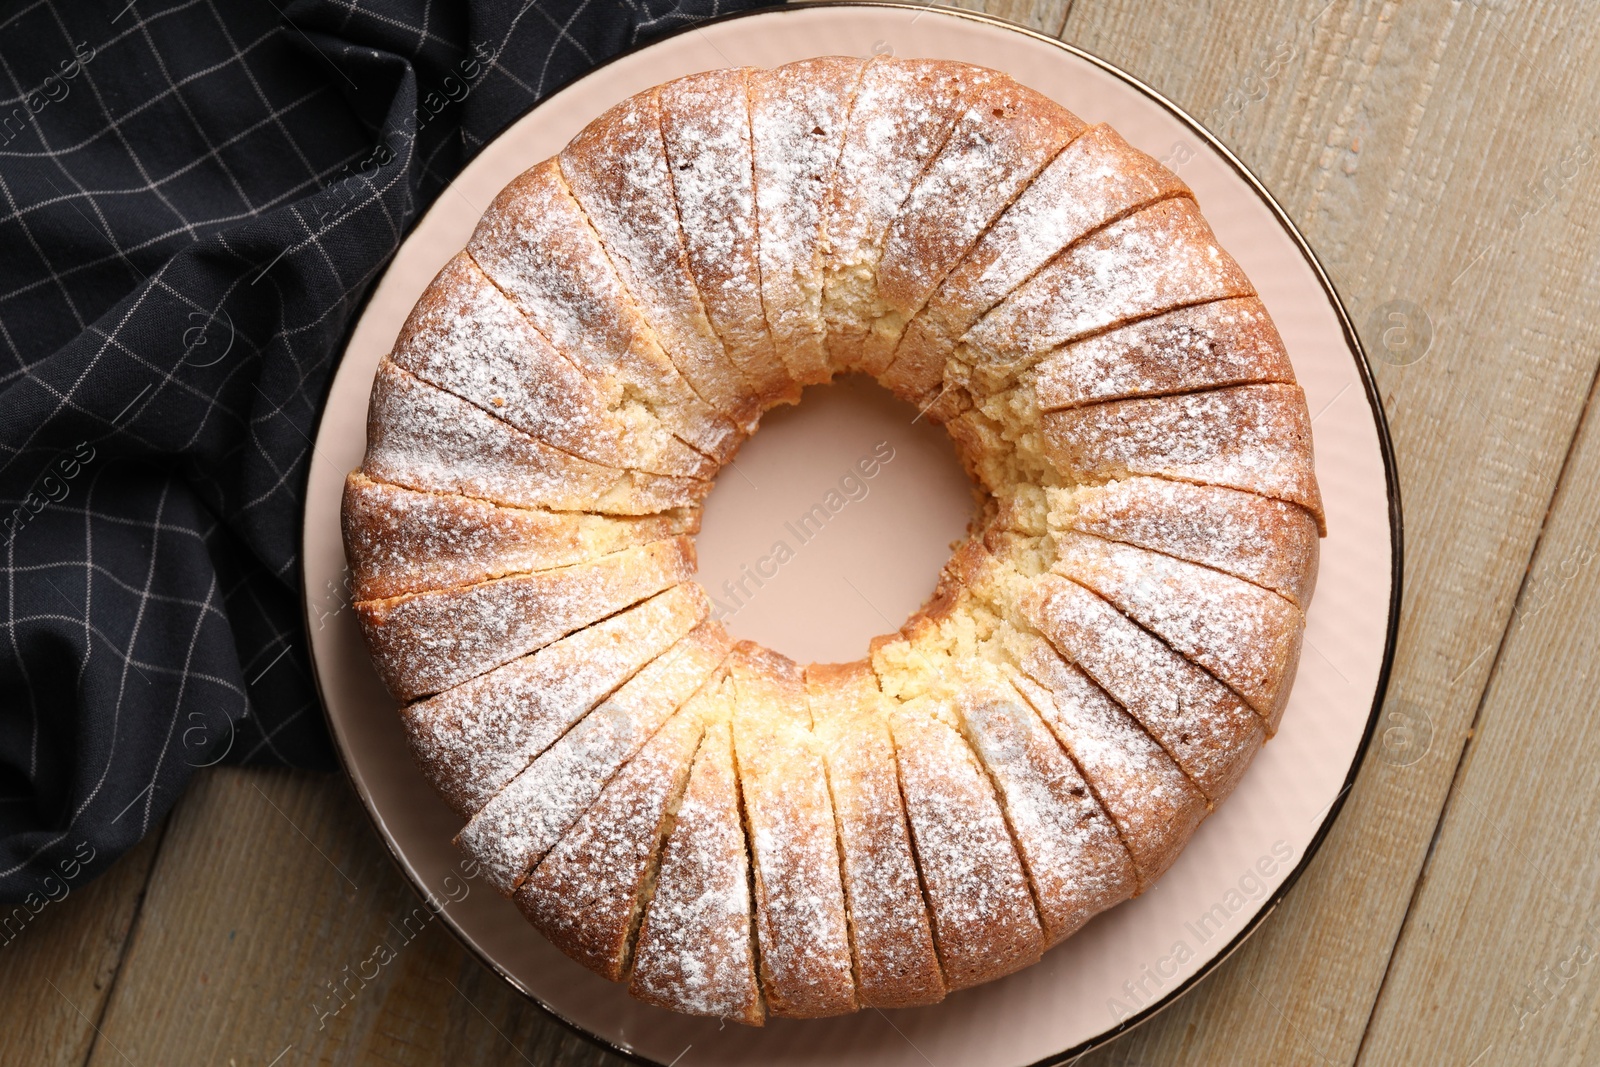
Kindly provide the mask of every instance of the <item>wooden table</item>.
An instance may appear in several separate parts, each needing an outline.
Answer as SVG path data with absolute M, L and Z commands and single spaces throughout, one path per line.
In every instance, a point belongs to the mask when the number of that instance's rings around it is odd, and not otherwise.
M 1585 418 L 1600 362 L 1600 123 L 1597 37 L 1586 9 L 1524 0 L 1216 0 L 1203 6 L 1112 0 L 989 0 L 987 10 L 1059 36 L 1126 68 L 1212 126 L 1275 193 L 1318 251 L 1364 333 L 1393 430 L 1406 506 L 1406 590 L 1384 745 L 1374 745 L 1331 836 L 1297 886 L 1252 939 L 1194 991 L 1149 1023 L 1079 1062 L 1083 1064 L 1580 1064 L 1600 1062 L 1600 869 L 1597 865 L 1600 627 L 1592 608 L 1599 585 L 1600 429 Z M 99 880 L 50 905 L 0 956 L 0 1062 L 18 1064 L 551 1063 L 618 1062 L 541 1016 L 432 923 L 371 980 L 354 977 L 388 928 L 416 904 L 340 777 L 218 769 L 201 775 L 159 830 Z

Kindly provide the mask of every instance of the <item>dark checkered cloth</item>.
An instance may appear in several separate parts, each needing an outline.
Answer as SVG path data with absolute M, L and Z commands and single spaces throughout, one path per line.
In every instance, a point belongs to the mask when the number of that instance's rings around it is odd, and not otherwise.
M 220 762 L 334 766 L 312 683 L 300 612 L 298 546 L 310 441 L 337 356 L 363 298 L 420 212 L 483 144 L 538 100 L 628 46 L 708 16 L 755 5 L 745 0 L 294 1 L 280 0 L 44 0 L 0 10 L 0 670 L 0 901 L 37 903 L 93 876 L 160 822 L 196 767 Z M 0 921 L 0 946 L 16 933 Z

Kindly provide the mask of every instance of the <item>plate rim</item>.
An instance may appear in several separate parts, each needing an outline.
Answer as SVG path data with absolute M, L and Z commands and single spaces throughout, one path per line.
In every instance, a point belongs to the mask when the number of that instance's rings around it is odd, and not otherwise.
M 683 25 L 628 48 L 561 85 L 516 114 L 474 154 L 474 159 L 525 117 L 574 84 L 630 56 L 712 24 L 821 9 L 919 10 L 939 16 L 985 24 L 1052 46 L 1121 80 L 1167 111 L 1220 156 L 1266 206 L 1307 262 L 1337 318 L 1374 422 L 1384 472 L 1390 541 L 1390 590 L 1383 652 L 1366 723 L 1341 787 L 1303 851 L 1299 861 L 1238 932 L 1221 950 L 1181 983 L 1150 1004 L 1085 1041 L 1020 1067 L 1059 1067 L 1139 1027 L 1184 997 L 1240 948 L 1278 908 L 1320 850 L 1344 806 L 1368 754 L 1390 682 L 1396 651 L 1403 590 L 1404 529 L 1400 482 L 1389 424 L 1368 356 L 1337 287 L 1298 226 L 1269 189 L 1229 147 L 1184 108 L 1135 75 L 1081 47 L 993 14 L 952 7 L 915 5 L 897 0 L 809 0 L 754 8 Z M 353 773 L 342 734 L 329 709 L 318 662 L 308 636 L 307 655 L 320 709 L 342 774 L 360 800 L 363 814 L 392 862 L 412 889 L 425 897 L 430 893 L 406 863 L 372 807 L 370 796 Z M 549 1019 L 612 1054 L 645 1067 L 668 1066 L 593 1032 L 558 1012 L 474 943 L 446 911 L 438 912 L 446 928 L 462 947 Z M 456 179 L 450 179 L 405 230 L 388 265 L 371 282 L 344 334 L 323 395 L 312 442 L 320 440 L 330 392 L 352 337 L 398 253 Z M 304 550 L 310 527 L 302 513 L 299 563 L 302 622 L 309 636 L 312 608 Z M 309 493 L 310 467 L 308 463 L 301 500 Z

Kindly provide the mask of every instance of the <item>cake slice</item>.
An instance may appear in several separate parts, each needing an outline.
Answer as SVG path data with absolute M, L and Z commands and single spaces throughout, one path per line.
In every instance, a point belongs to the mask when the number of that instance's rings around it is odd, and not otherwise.
M 705 725 L 701 717 L 687 706 L 668 721 L 606 786 L 596 801 L 525 880 L 512 898 L 521 911 L 554 945 L 576 961 L 613 982 L 626 981 L 631 966 L 633 948 L 643 910 L 652 893 L 663 844 L 672 827 Z
M 1269 737 L 1277 731 L 1298 662 L 1305 619 L 1299 609 L 1279 595 L 1213 569 L 1134 546 L 1064 531 L 1056 540 L 1058 558 L 1052 570 L 1092 590 L 1192 662 L 1200 666 L 1238 693 L 1262 718 Z
M 694 568 L 693 543 L 685 536 L 624 550 L 574 566 L 498 578 L 466 586 L 355 603 L 357 619 L 377 671 L 396 700 L 408 701 L 451 688 L 690 578 Z
M 1176 197 L 1151 204 L 1088 235 L 1053 259 L 970 327 L 954 355 L 972 368 L 973 382 L 980 394 L 990 394 L 1008 385 L 1015 375 L 1058 347 L 1095 332 L 1188 305 L 1255 294 L 1253 287 L 1236 262 L 1221 249 L 1192 198 Z
M 521 759 L 542 745 L 549 745 L 476 811 L 455 842 L 480 862 L 488 882 L 508 896 L 598 795 L 612 776 L 672 714 L 712 676 L 731 646 L 719 624 L 703 624 L 641 670 L 591 711 L 571 704 L 568 713 L 542 717 L 543 694 L 532 692 L 530 714 L 507 731 L 521 740 Z M 635 656 L 650 655 L 664 638 L 678 631 L 685 617 L 680 614 L 640 641 Z M 572 710 L 583 716 L 553 743 L 549 740 L 552 730 L 573 723 Z M 596 657 L 595 668 L 606 667 L 603 657 Z
M 724 688 L 718 713 L 709 723 L 662 855 L 654 889 L 638 933 L 629 991 L 642 1001 L 689 1014 L 716 1016 L 751 1025 L 762 1025 L 766 1009 L 757 980 L 755 936 L 745 834 L 740 821 L 739 779 L 735 771 L 729 716 L 731 697 Z
M 1151 475 L 1200 484 L 1235 488 L 1306 507 L 1323 530 L 1323 511 L 1313 463 L 1309 413 L 1301 389 L 1291 384 L 1238 386 L 1161 398 L 1117 400 L 1044 414 L 1045 446 L 1055 467 L 1077 482 L 1100 482 L 1136 475 Z
M 1064 250 L 1088 234 L 1145 205 L 1190 193 L 1182 181 L 1155 160 L 1133 148 L 1107 126 L 1096 125 L 1072 141 L 1022 192 L 951 271 L 906 328 L 882 382 L 904 398 L 920 405 L 930 403 L 943 389 L 946 363 L 968 329 Z
M 801 61 L 771 70 L 752 70 L 748 79 L 763 303 L 773 340 L 793 379 L 802 386 L 827 381 L 831 375 L 826 346 L 826 324 L 823 314 L 823 217 L 864 61 L 845 57 L 826 57 Z
M 408 316 L 389 359 L 420 378 L 466 400 L 553 447 L 604 465 L 661 474 L 711 477 L 716 464 L 668 433 L 643 405 L 625 400 L 615 376 L 600 378 L 587 375 L 550 345 L 464 251 L 447 263 Z
M 960 101 L 958 118 L 946 142 L 918 180 L 884 238 L 875 278 L 880 310 L 866 339 L 861 364 L 864 372 L 877 376 L 887 369 L 906 326 L 989 227 L 1051 161 L 1088 128 L 1079 119 L 1057 103 L 1001 74 L 969 89 Z
M 375 481 L 359 470 L 347 476 L 341 515 L 344 540 L 350 564 L 354 599 L 371 600 L 474 583 L 507 575 L 571 565 L 633 547 L 699 530 L 699 511 L 683 508 L 652 516 L 623 517 L 509 507 L 457 494 L 421 491 Z
M 673 81 L 660 88 L 661 128 L 689 271 L 707 315 L 729 353 L 764 406 L 798 402 L 800 391 L 773 343 L 763 308 L 749 103 L 749 67 L 709 71 Z
M 402 709 L 401 718 L 414 759 L 436 790 L 463 819 L 479 811 L 574 724 L 636 674 L 652 680 L 671 673 L 673 658 L 660 666 L 652 663 L 700 623 L 709 608 L 697 585 L 686 583 L 462 684 Z M 630 705 L 638 698 L 636 687 L 625 701 Z
M 974 663 L 964 664 L 963 676 L 951 703 L 960 716 L 963 732 L 992 780 L 1029 879 L 1047 945 L 1055 945 L 1083 926 L 1092 916 L 1133 895 L 1139 888 L 1133 861 L 1116 828 L 1091 792 L 1075 765 L 1033 709 L 999 671 Z
M 730 455 L 742 438 L 738 427 L 699 396 L 668 358 L 629 295 L 591 225 L 565 183 L 557 159 L 550 159 L 525 172 L 498 194 L 468 242 L 467 251 L 494 284 L 507 294 L 552 346 L 597 380 L 615 377 L 627 395 L 645 405 L 674 435 L 718 462 Z
M 747 433 L 752 432 L 764 406 L 725 349 L 705 312 L 689 270 L 661 130 L 659 91 L 653 90 L 631 97 L 610 109 L 573 138 L 558 156 L 561 172 L 640 312 L 683 377 L 704 400 Z
M 890 722 L 904 801 L 940 961 L 948 990 L 962 989 L 1009 974 L 1038 960 L 1046 943 L 1023 868 L 990 781 L 958 730 L 946 721 L 954 712 L 925 696 L 890 711 Z
M 1049 521 L 1052 528 L 1074 530 L 1138 546 L 1220 570 L 1278 593 L 1303 610 L 1309 602 L 1318 569 L 1320 546 L 1316 518 L 1302 506 L 1237 490 L 1149 477 L 1129 477 L 1099 485 L 1085 485 L 1057 495 L 1052 502 Z
M 368 410 L 368 443 L 361 470 L 374 479 L 421 490 L 457 493 L 521 507 L 623 514 L 649 514 L 673 508 L 695 506 L 706 497 L 712 483 L 696 478 L 656 475 L 603 466 L 562 451 L 524 433 L 450 393 L 434 387 L 385 359 L 379 366 Z
M 834 819 L 822 754 L 812 737 L 803 674 L 793 661 L 751 643 L 742 641 L 729 661 L 729 678 L 734 699 L 733 737 L 747 836 L 750 841 L 761 985 L 770 1015 L 811 1018 L 857 1011 L 849 937 Z
M 1264 739 L 1262 720 L 1228 688 L 1191 663 L 1086 588 L 1051 573 L 1034 579 L 1020 606 L 1022 614 L 1064 657 L 1080 667 L 1147 730 L 1213 805 L 1228 797 Z
M 827 325 L 829 360 L 836 372 L 860 368 L 864 343 L 877 312 L 876 277 L 883 238 L 901 210 L 914 184 L 946 141 L 957 115 L 957 105 L 963 94 L 979 87 L 997 75 L 983 69 L 942 60 L 898 59 L 878 55 L 863 67 L 824 216 L 823 315 Z
M 1209 810 L 1206 799 L 1167 754 L 1126 711 L 1075 666 L 1065 661 L 1041 637 L 1012 633 L 1014 653 L 1021 667 L 1007 671 L 1012 682 L 1039 714 L 1074 761 L 1100 805 L 1114 821 L 1136 869 L 1141 892 L 1169 868 Z
M 901 797 L 893 743 L 888 724 L 889 705 L 865 661 L 843 665 L 810 665 L 805 672 L 814 735 L 825 760 L 838 838 L 859 1002 L 864 1007 L 903 1007 L 935 1003 L 946 995 Z
M 1240 297 L 1183 307 L 1065 345 L 1042 360 L 1030 374 L 1039 410 L 1052 410 L 1129 397 L 1166 395 L 1231 385 L 1259 383 L 1292 383 L 1296 380 L 1281 338 L 1261 302 L 1256 297 Z

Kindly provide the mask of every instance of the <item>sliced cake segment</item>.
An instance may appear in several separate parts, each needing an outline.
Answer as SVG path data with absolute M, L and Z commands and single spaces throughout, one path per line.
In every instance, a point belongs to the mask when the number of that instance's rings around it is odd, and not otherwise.
M 573 566 L 499 578 L 456 588 L 355 603 L 357 619 L 377 671 L 395 698 L 406 702 L 453 687 L 690 578 L 694 569 L 693 543 L 688 537 L 680 537 L 628 549 Z
M 526 718 L 507 729 L 522 745 L 522 759 L 540 744 L 549 745 L 475 813 L 456 841 L 482 864 L 487 881 L 508 895 L 592 802 L 618 768 L 635 753 L 663 722 L 713 675 L 731 646 L 720 626 L 710 622 L 699 627 L 637 673 L 593 710 L 573 707 L 565 716 L 541 715 L 547 698 L 538 693 L 524 694 Z M 648 655 L 661 640 L 653 634 L 640 643 L 639 654 Z M 678 628 L 682 621 L 676 618 L 660 629 L 666 635 Z M 551 744 L 550 733 L 569 724 L 570 728 Z
M 722 706 L 708 725 L 662 856 L 652 896 L 639 929 L 629 991 L 643 1001 L 689 1014 L 716 1016 L 752 1025 L 764 1023 L 765 1008 L 757 978 L 756 942 L 745 835 L 740 818 L 740 798 L 729 721 L 732 698 L 725 685 L 719 692 Z
M 812 736 L 803 675 L 795 662 L 752 643 L 742 641 L 729 661 L 729 677 L 734 699 L 733 736 L 747 835 L 750 841 L 762 987 L 769 1012 L 776 1016 L 814 1018 L 857 1010 L 851 954 L 834 819 L 823 757 Z
M 1252 285 L 1232 257 L 1222 250 L 1192 198 L 1176 197 L 1153 203 L 1086 236 L 1049 262 L 969 329 L 955 355 L 971 368 L 977 392 L 986 395 L 1008 385 L 1015 375 L 1054 349 L 1099 330 L 1187 305 L 1255 294 Z
M 1040 410 L 1054 410 L 1098 401 L 1189 392 L 1222 386 L 1257 383 L 1292 383 L 1296 380 L 1281 338 L 1261 302 L 1256 297 L 1240 297 L 1183 307 L 1065 345 L 1042 360 L 1030 374 Z
M 1275 732 L 1289 694 L 1300 652 L 1306 619 L 1299 609 L 1278 594 L 1210 568 L 1140 548 L 1083 534 L 1064 532 L 1057 540 L 1058 559 L 1053 569 L 1099 594 L 1182 655 L 1202 667 L 1234 690 L 1263 718 L 1269 738 Z
M 687 706 L 669 720 L 604 788 L 598 799 L 525 880 L 513 898 L 520 910 L 548 939 L 571 958 L 613 982 L 625 981 L 631 967 L 634 941 L 643 912 L 653 890 L 662 847 L 673 825 L 704 728 L 703 718 Z
M 351 566 L 354 598 L 368 600 L 469 584 L 507 575 L 570 565 L 625 549 L 699 530 L 699 511 L 685 508 L 653 516 L 622 517 L 508 507 L 456 494 L 420 491 L 377 481 L 358 471 L 347 476 L 342 509 L 343 536 Z
M 918 406 L 931 402 L 943 388 L 946 363 L 962 336 L 988 312 L 1074 242 L 1138 207 L 1190 192 L 1181 180 L 1158 162 L 1128 145 L 1111 127 L 1098 124 L 1074 140 L 1028 185 L 949 274 L 906 328 L 882 382 Z
M 1009 670 L 1010 681 L 1038 712 L 1076 764 L 1093 793 L 1115 823 L 1138 871 L 1140 891 L 1148 887 L 1171 865 L 1208 811 L 1207 801 L 1160 746 L 1126 712 L 1078 668 L 1062 659 L 1044 639 L 1014 632 L 1012 646 L 1021 668 Z
M 709 71 L 673 81 L 660 88 L 661 125 L 669 172 L 685 243 L 687 266 L 708 318 L 763 406 L 799 401 L 800 390 L 775 348 L 763 305 L 748 91 L 749 67 Z
M 968 671 L 951 703 L 961 717 L 962 730 L 992 779 L 1032 888 L 1047 946 L 1059 943 L 1099 912 L 1135 894 L 1139 885 L 1131 857 L 1115 826 L 1088 787 L 1075 765 L 1035 711 L 997 670 L 975 669 Z
M 1075 481 L 1099 482 L 1136 475 L 1152 475 L 1180 481 L 1234 488 L 1297 504 L 1311 512 L 1323 529 L 1323 511 L 1313 463 L 1309 415 L 1302 390 L 1297 385 L 1271 384 L 1230 387 L 1178 396 L 1112 401 L 1044 414 L 1045 446 L 1056 468 Z
M 434 387 L 385 359 L 380 363 L 368 409 L 368 445 L 361 469 L 374 479 L 422 490 L 457 493 L 521 507 L 623 514 L 647 514 L 700 503 L 712 484 L 699 478 L 654 475 L 604 466 L 566 453 L 520 431 L 449 392 Z
M 1261 720 L 1238 696 L 1084 587 L 1052 573 L 1034 579 L 1020 606 L 1023 616 L 1067 659 L 1079 666 L 1147 730 L 1213 805 L 1229 796 L 1265 737 Z
M 468 242 L 468 252 L 487 276 L 516 303 L 535 328 L 560 352 L 598 380 L 613 377 L 621 383 L 625 397 L 643 404 L 680 439 L 718 461 L 727 457 L 742 439 L 737 426 L 702 399 L 671 363 L 629 295 L 588 220 L 563 179 L 557 159 L 550 159 L 525 172 L 498 194 Z
M 413 757 L 436 790 L 464 818 L 478 812 L 542 752 L 599 703 L 632 678 L 643 674 L 646 685 L 671 677 L 676 659 L 655 660 L 704 619 L 709 607 L 697 586 L 688 582 L 447 691 L 402 709 L 402 720 Z M 619 702 L 631 708 L 639 698 L 638 688 L 623 687 L 628 696 Z
M 932 921 L 934 937 L 948 990 L 962 989 L 1009 974 L 1038 960 L 1046 944 L 1023 867 L 990 780 L 952 721 L 954 712 L 925 696 L 891 710 L 890 721 L 904 801 Z
M 1142 547 L 1220 570 L 1279 593 L 1303 610 L 1309 602 L 1318 569 L 1320 546 L 1316 518 L 1302 506 L 1233 489 L 1136 476 L 1096 485 L 1080 486 L 1053 499 L 1049 521 L 1052 528 L 1073 530 Z
M 881 309 L 864 344 L 861 367 L 868 374 L 881 375 L 893 358 L 904 329 L 992 223 L 1069 143 L 1088 128 L 1061 105 L 1003 75 L 996 75 L 981 84 L 968 87 L 959 104 L 959 115 L 944 145 L 918 180 L 884 238 L 875 278 Z
M 900 791 L 893 740 L 888 725 L 889 705 L 865 661 L 842 665 L 810 665 L 805 672 L 814 735 L 825 759 L 839 843 L 859 1001 L 863 1007 L 905 1007 L 939 1002 L 946 993 Z
M 604 465 L 663 474 L 711 477 L 716 464 L 667 432 L 643 404 L 626 401 L 617 377 L 586 375 L 539 334 L 510 300 L 491 283 L 465 251 L 450 261 L 428 287 L 403 326 L 389 359 L 415 375 L 470 402 L 556 448 Z
M 829 360 L 836 372 L 860 367 L 864 343 L 877 312 L 876 275 L 884 236 L 900 212 L 914 184 L 943 145 L 956 118 L 960 96 L 996 77 L 991 72 L 959 63 L 877 56 L 865 66 L 856 94 L 824 217 L 824 318 L 827 324 Z
M 558 156 L 562 174 L 595 231 L 638 309 L 676 366 L 698 395 L 747 433 L 752 432 L 763 405 L 725 349 L 705 311 L 688 266 L 661 129 L 659 91 L 651 90 L 631 97 L 607 111 L 574 137 Z
M 801 385 L 825 382 L 831 376 L 826 347 L 826 323 L 823 315 L 822 236 L 824 213 L 864 61 L 845 57 L 822 57 L 749 73 L 749 93 L 763 302 L 775 345 L 792 378 Z

